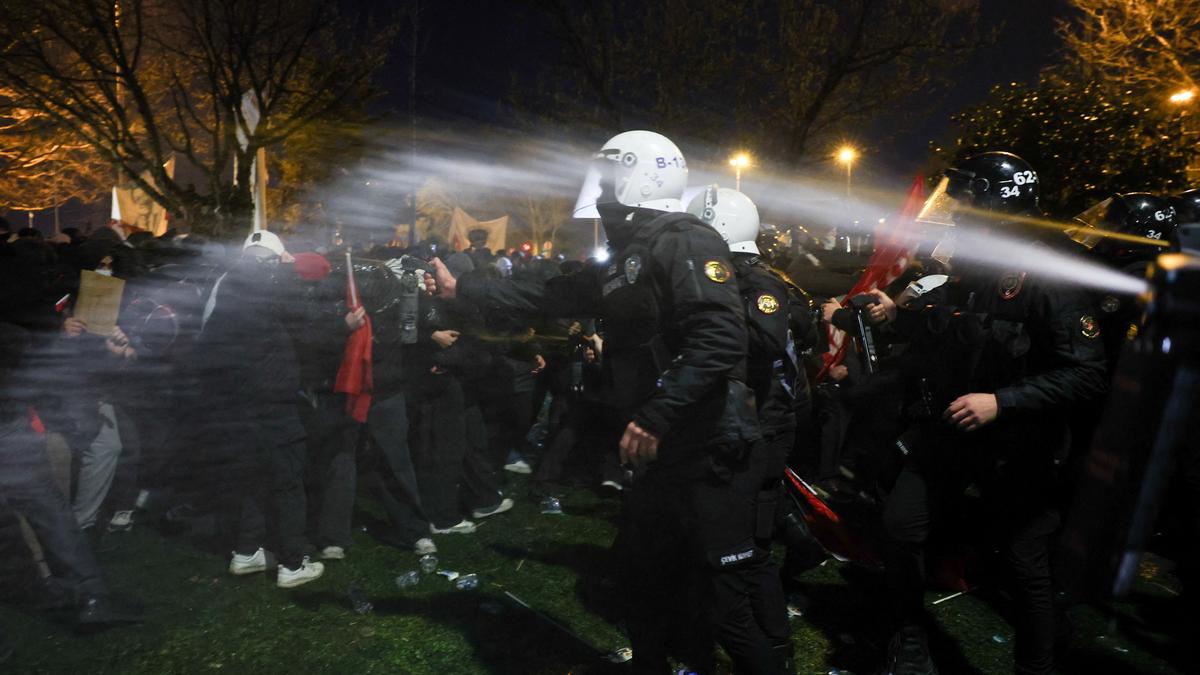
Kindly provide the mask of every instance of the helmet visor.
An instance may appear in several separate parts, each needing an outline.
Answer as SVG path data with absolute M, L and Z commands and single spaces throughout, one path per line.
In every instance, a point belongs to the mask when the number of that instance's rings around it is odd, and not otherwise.
M 944 176 L 926 200 L 916 218 L 916 222 L 941 227 L 952 227 L 956 224 L 954 216 L 956 211 L 961 209 L 962 203 L 951 194 L 951 179 Z
M 602 192 L 601 182 L 602 176 L 602 168 L 593 162 L 585 176 L 573 210 L 573 217 L 578 218 L 599 218 L 600 215 L 596 206 Z
M 1068 236 L 1077 243 L 1086 248 L 1091 250 L 1104 239 L 1105 219 L 1112 205 L 1113 200 L 1111 197 L 1094 205 L 1078 215 L 1073 219 L 1078 225 L 1067 230 Z
M 618 156 L 612 152 L 602 151 L 594 155 L 583 181 L 573 212 L 574 218 L 601 218 L 597 204 L 613 204 L 619 201 L 616 192 L 616 183 L 618 164 Z

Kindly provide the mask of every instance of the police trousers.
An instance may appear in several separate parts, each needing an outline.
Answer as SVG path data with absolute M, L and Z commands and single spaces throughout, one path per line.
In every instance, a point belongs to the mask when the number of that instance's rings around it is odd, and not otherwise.
M 973 481 L 981 491 L 986 519 L 985 531 L 992 533 L 1003 557 L 1012 594 L 1016 603 L 1015 650 L 1016 672 L 1035 674 L 1052 672 L 1055 630 L 1051 562 L 1052 542 L 1061 522 L 1055 504 L 1052 456 L 1042 448 L 1020 447 L 1021 459 L 1005 463 L 1002 469 L 986 467 L 988 457 L 996 455 L 997 447 L 960 445 L 939 450 L 951 464 L 955 457 L 968 460 L 950 471 L 943 462 L 909 460 L 900 472 L 884 506 L 882 521 L 885 538 L 883 553 L 893 609 L 900 623 L 918 623 L 924 619 L 924 547 L 940 510 L 961 495 L 967 481 Z
M 736 673 L 778 673 L 773 646 L 756 619 L 754 601 L 768 557 L 754 542 L 755 508 L 760 481 L 745 447 L 731 450 L 696 449 L 678 454 L 687 455 L 670 464 L 651 465 L 625 493 L 616 549 L 621 568 L 624 612 L 634 655 L 633 673 L 666 673 L 672 656 L 699 674 L 714 670 L 713 637 L 721 644 L 733 660 Z

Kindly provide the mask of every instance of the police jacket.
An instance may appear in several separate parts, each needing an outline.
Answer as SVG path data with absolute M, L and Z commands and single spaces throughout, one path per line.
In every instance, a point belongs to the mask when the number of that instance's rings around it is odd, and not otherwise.
M 747 383 L 754 392 L 760 428 L 765 435 L 792 430 L 796 425 L 794 406 L 799 375 L 790 323 L 791 312 L 789 287 L 756 255 L 734 254 L 734 268 L 745 312 L 748 335 L 747 368 Z
M 563 317 L 597 317 L 604 321 L 606 336 L 602 358 L 604 397 L 607 403 L 662 439 L 661 461 L 669 461 L 672 448 L 742 443 L 759 438 L 751 394 L 744 383 L 747 336 L 743 309 L 726 244 L 715 231 L 688 214 L 635 213 L 627 219 L 608 219 L 605 223 L 611 246 L 610 262 L 544 281 L 537 279 L 494 280 L 467 274 L 458 284 L 459 295 L 492 310 L 518 311 Z
M 1094 299 L 1098 312 L 1096 316 L 1100 329 L 1109 365 L 1110 372 L 1115 369 L 1116 361 L 1125 343 L 1134 339 L 1140 331 L 1142 318 L 1142 309 L 1136 298 L 1113 293 L 1095 293 Z M 1150 261 L 1139 261 L 1119 268 L 1121 272 L 1135 278 L 1145 278 Z
M 1063 418 L 1062 414 L 1072 407 L 1099 398 L 1106 389 L 1106 361 L 1100 330 L 1084 290 L 1036 278 L 1019 269 L 967 273 L 946 286 L 939 320 L 925 323 L 938 323 L 947 340 L 945 347 L 962 355 L 952 376 L 957 382 L 947 396 L 972 392 L 994 393 L 999 407 L 998 424 L 1031 419 Z M 908 317 L 898 317 L 898 325 L 911 320 L 911 312 L 901 311 Z

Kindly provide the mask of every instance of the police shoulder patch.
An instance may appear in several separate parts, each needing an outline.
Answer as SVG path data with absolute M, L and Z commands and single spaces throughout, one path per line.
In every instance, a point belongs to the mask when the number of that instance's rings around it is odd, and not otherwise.
M 1080 319 L 1081 334 L 1086 338 L 1093 339 L 1099 336 L 1100 330 L 1098 323 L 1091 315 L 1083 315 Z
M 999 281 L 999 291 L 1000 297 L 1004 300 L 1010 300 L 1014 298 L 1021 292 L 1026 273 L 1015 271 L 1011 271 L 1004 274 Z
M 717 283 L 726 283 L 732 275 L 728 267 L 724 262 L 717 260 L 709 260 L 704 263 L 704 274 L 710 280 Z
M 772 314 L 779 310 L 779 302 L 773 295 L 764 293 L 758 296 L 756 303 L 758 310 L 765 314 Z

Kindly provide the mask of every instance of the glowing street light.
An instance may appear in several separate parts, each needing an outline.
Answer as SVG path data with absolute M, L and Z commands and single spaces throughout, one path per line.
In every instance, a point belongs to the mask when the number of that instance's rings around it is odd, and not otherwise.
M 1195 98 L 1197 93 L 1195 89 L 1182 89 L 1170 95 L 1168 100 L 1173 104 L 1178 105 L 1183 105 L 1192 102 Z
M 1192 119 L 1193 115 L 1189 114 L 1189 109 L 1197 96 L 1197 88 L 1179 89 L 1169 96 L 1168 100 L 1171 104 L 1180 107 L 1179 118 L 1183 127 L 1182 132 L 1185 139 L 1198 133 L 1195 129 L 1196 124 Z M 1200 175 L 1200 166 L 1193 156 L 1186 168 L 1186 174 L 1189 184 L 1195 181 Z
M 751 158 L 746 152 L 741 152 L 730 158 L 729 163 L 735 170 L 735 189 L 740 190 L 740 185 L 741 173 L 743 169 L 751 166 Z
M 852 173 L 852 167 L 859 155 L 858 150 L 852 146 L 848 145 L 843 145 L 837 151 L 834 158 L 839 162 L 845 165 L 847 181 L 846 186 L 846 193 L 848 197 L 851 193 Z

